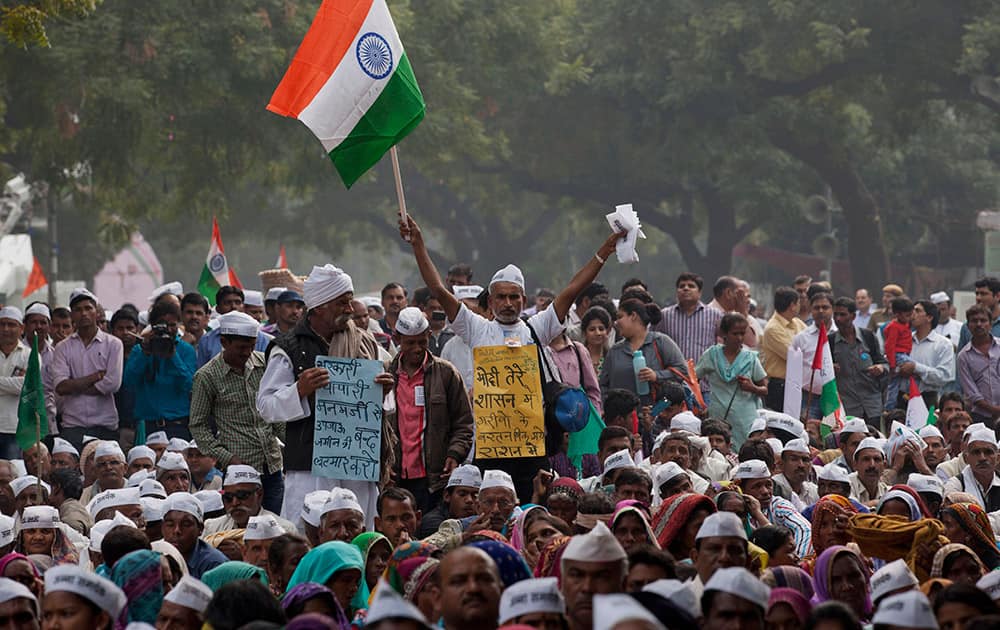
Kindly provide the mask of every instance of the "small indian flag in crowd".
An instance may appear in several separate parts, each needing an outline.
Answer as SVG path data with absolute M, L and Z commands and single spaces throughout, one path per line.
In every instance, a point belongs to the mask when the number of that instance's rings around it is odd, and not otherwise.
M 820 397 L 820 414 L 822 418 L 821 433 L 837 432 L 843 427 L 845 415 L 838 392 L 833 364 L 828 341 L 827 326 L 820 324 L 817 346 L 813 361 L 812 370 L 816 371 L 822 386 Z
M 917 432 L 926 425 L 935 425 L 937 420 L 934 406 L 928 408 L 921 393 L 914 377 L 910 375 L 910 382 L 908 399 L 906 413 L 906 426 Z
M 213 216 L 212 239 L 206 261 L 198 283 L 198 290 L 214 307 L 216 293 L 221 286 L 231 285 L 242 289 L 242 285 L 236 275 L 235 271 L 230 268 L 225 254 L 217 221 Z
M 324 0 L 282 80 L 272 96 L 266 109 L 277 114 L 299 119 L 318 137 L 348 189 L 389 150 L 418 125 L 425 113 L 425 104 L 386 4 L 384 0 Z

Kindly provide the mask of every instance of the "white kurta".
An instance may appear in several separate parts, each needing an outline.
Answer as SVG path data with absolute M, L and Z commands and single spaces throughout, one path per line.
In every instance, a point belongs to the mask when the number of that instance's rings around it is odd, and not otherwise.
M 299 396 L 291 360 L 279 346 L 272 349 L 260 386 L 256 403 L 258 411 L 264 420 L 272 423 L 296 421 L 311 416 L 311 410 L 308 399 Z M 281 516 L 299 526 L 302 506 L 308 493 L 317 490 L 331 490 L 335 488 L 345 488 L 354 492 L 365 514 L 365 527 L 372 532 L 377 508 L 378 484 L 374 482 L 351 480 L 339 480 L 316 476 L 308 471 L 286 471 L 284 494 Z

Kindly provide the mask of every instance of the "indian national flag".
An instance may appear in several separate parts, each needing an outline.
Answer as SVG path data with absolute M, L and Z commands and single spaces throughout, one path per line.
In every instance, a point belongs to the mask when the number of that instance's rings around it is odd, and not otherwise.
M 933 407 L 929 409 L 924 400 L 914 377 L 910 376 L 909 392 L 906 413 L 906 425 L 914 431 L 918 431 L 925 426 L 929 424 L 936 424 L 936 416 L 934 413 Z
M 381 159 L 383 154 L 415 128 L 425 114 L 425 103 L 384 0 L 324 0 L 311 26 L 294 57 L 288 70 L 272 96 L 267 109 L 277 114 L 299 119 L 319 138 L 348 188 Z
M 212 240 L 198 284 L 198 290 L 214 307 L 216 291 L 223 286 L 230 285 L 242 289 L 242 286 L 234 271 L 229 266 L 224 250 L 218 225 L 216 220 L 213 216 Z
M 819 377 L 822 387 L 820 398 L 820 410 L 822 418 L 821 431 L 824 435 L 830 432 L 837 432 L 843 427 L 845 414 L 838 393 L 832 359 L 825 325 L 820 324 L 817 346 L 812 365 L 815 377 Z

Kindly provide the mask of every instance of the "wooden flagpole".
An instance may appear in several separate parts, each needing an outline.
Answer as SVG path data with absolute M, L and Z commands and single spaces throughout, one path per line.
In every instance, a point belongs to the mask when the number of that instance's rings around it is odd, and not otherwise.
M 396 191 L 399 208 L 399 212 L 400 220 L 405 224 L 407 221 L 407 213 L 405 199 L 401 177 L 398 155 L 397 146 L 395 144 L 390 148 L 391 160 L 395 182 Z M 407 241 L 410 241 L 407 236 Z

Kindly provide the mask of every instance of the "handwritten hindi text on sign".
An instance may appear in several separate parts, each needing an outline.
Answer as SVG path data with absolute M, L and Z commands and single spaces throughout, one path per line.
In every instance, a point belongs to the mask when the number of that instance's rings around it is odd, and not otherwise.
M 316 360 L 316 366 L 328 370 L 329 384 L 315 392 L 315 423 L 312 471 L 314 475 L 336 479 L 378 481 L 380 474 L 383 393 L 381 386 L 374 383 L 375 376 L 385 370 L 379 361 L 320 356 Z
M 475 378 L 473 407 L 476 424 L 476 458 L 508 458 L 541 456 L 545 454 L 544 409 L 538 360 L 535 345 L 518 347 L 490 346 L 474 348 L 474 372 Z

